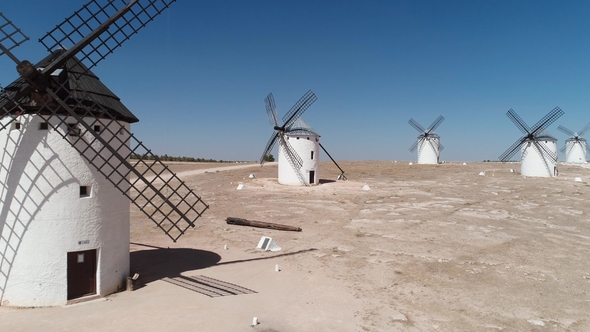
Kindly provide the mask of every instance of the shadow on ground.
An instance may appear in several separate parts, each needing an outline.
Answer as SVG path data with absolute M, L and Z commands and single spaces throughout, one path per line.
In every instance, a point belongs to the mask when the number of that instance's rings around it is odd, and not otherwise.
M 140 277 L 140 281 L 135 288 L 138 288 L 148 283 L 165 278 L 175 278 L 180 276 L 183 272 L 207 268 L 216 265 L 234 264 L 260 260 L 270 259 L 278 257 L 301 254 L 317 250 L 314 248 L 287 253 L 283 253 L 270 256 L 230 261 L 220 263 L 221 256 L 214 252 L 196 249 L 186 248 L 164 248 L 136 243 L 130 243 L 133 245 L 142 246 L 149 249 L 133 251 L 130 254 L 131 275 L 138 273 Z
M 179 277 L 183 272 L 207 268 L 216 264 L 221 260 L 221 256 L 213 252 L 202 250 L 186 248 L 173 248 L 169 249 L 153 247 L 153 249 L 134 251 L 130 253 L 131 275 L 137 272 L 140 276 L 141 284 L 149 283 L 166 277 L 171 278 Z

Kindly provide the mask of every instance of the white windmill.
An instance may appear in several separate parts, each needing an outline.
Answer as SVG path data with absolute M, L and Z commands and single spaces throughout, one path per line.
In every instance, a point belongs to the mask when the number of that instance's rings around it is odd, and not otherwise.
M 266 108 L 270 123 L 273 127 L 274 131 L 271 135 L 260 160 L 261 166 L 278 141 L 279 142 L 278 161 L 278 183 L 288 185 L 304 185 L 306 186 L 319 184 L 319 149 L 322 148 L 342 173 L 338 178 L 345 180 L 344 172 L 329 154 L 319 141 L 320 135 L 308 124 L 300 117 L 317 99 L 314 93 L 310 90 L 292 107 L 282 119 L 284 123 L 282 126 L 278 126 L 276 107 L 272 93 L 268 95 L 265 99 Z
M 420 133 L 416 141 L 409 149 L 412 152 L 418 150 L 418 158 L 417 160 L 418 164 L 438 164 L 440 159 L 440 153 L 444 148 L 440 142 L 440 136 L 433 132 L 444 120 L 444 116 L 440 116 L 426 129 L 412 118 L 407 122 Z
M 112 1 L 102 6 L 94 0 L 39 40 L 51 54 L 35 65 L 19 59 L 10 51 L 29 39 L 0 13 L 0 55 L 6 54 L 16 63 L 20 78 L 0 92 L 0 144 L 2 148 L 0 175 L 0 305 L 21 306 L 47 306 L 64 305 L 70 300 L 91 296 L 104 296 L 124 288 L 125 282 L 130 273 L 129 242 L 130 203 L 127 197 L 175 242 L 208 207 L 204 202 L 130 133 L 130 123 L 139 121 L 89 69 L 174 2 L 158 0 L 132 1 L 118 9 Z
M 545 131 L 548 127 L 565 113 L 557 106 L 534 125 L 530 127 L 519 117 L 514 110 L 510 109 L 506 114 L 525 136 L 521 137 L 500 156 L 499 161 L 506 162 L 515 155 L 517 151 L 521 150 L 521 175 L 533 177 L 552 177 L 557 175 L 557 140 Z
M 581 137 L 590 129 L 590 122 L 585 127 L 578 132 L 574 132 L 561 125 L 556 128 L 559 130 L 570 136 L 565 142 L 565 146 L 560 150 L 566 154 L 566 162 L 571 163 L 586 163 L 587 161 L 586 154 L 590 149 L 585 138 Z

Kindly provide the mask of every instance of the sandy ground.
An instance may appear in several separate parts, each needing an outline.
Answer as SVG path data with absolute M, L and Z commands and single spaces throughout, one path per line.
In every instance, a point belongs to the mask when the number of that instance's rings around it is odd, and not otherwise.
M 132 272 L 139 273 L 144 286 L 131 292 L 117 293 L 102 299 L 64 307 L 21 309 L 0 307 L 0 331 L 266 331 L 590 331 L 590 207 L 588 203 L 590 168 L 560 164 L 559 178 L 524 178 L 509 169 L 519 169 L 519 164 L 483 163 L 428 165 L 410 165 L 406 162 L 377 161 L 341 162 L 350 181 L 334 181 L 339 173 L 332 164 L 324 162 L 320 171 L 321 185 L 313 187 L 280 186 L 276 180 L 276 164 L 224 170 L 182 165 L 173 168 L 210 206 L 197 227 L 173 243 L 143 215 L 132 208 L 131 249 Z M 181 277 L 207 276 L 249 291 L 235 295 L 210 297 L 165 281 Z M 285 232 L 225 224 L 225 218 L 230 216 L 302 227 L 303 232 Z M 254 248 L 262 236 L 271 236 L 283 250 L 276 252 L 264 252 Z M 251 327 L 253 317 L 258 317 L 260 324 Z M 245 190 L 235 190 L 241 182 Z M 366 183 L 371 189 L 361 190 Z M 247 178 L 253 172 L 257 178 Z

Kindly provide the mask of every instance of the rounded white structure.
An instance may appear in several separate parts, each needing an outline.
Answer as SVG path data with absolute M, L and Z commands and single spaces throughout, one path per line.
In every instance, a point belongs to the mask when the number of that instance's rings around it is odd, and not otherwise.
M 286 142 L 288 142 L 301 159 L 303 163 L 300 169 L 294 169 L 287 156 L 283 145 L 279 140 L 278 163 L 278 183 L 286 185 L 315 185 L 319 184 L 319 149 L 320 151 L 319 140 L 320 136 L 303 120 L 299 117 L 287 131 L 284 136 Z
M 531 140 L 526 140 L 522 145 L 521 150 L 522 154 L 521 169 L 521 175 L 532 177 L 550 177 L 557 176 L 557 162 L 544 151 L 543 147 L 549 152 L 557 157 L 557 140 L 550 136 L 544 136 L 542 137 L 536 137 L 535 141 Z
M 565 144 L 566 150 L 566 163 L 586 163 L 586 146 L 587 142 L 586 139 L 580 138 L 577 139 L 571 138 L 566 140 Z
M 418 157 L 417 164 L 438 164 L 440 155 L 440 136 L 432 134 L 426 137 L 418 137 Z
M 41 124 L 45 121 L 38 115 L 22 115 L 16 117 L 16 121 L 0 132 L 0 143 L 2 147 L 2 167 L 0 171 L 1 192 L 0 241 L 0 304 L 11 306 L 53 306 L 66 304 L 68 300 L 94 294 L 103 296 L 121 290 L 129 273 L 129 221 L 130 217 L 129 200 L 78 153 L 68 141 L 52 128 L 57 126 L 58 130 L 65 131 L 69 118 L 60 124 L 61 119 L 55 116 L 51 118 L 48 126 Z M 120 125 L 129 129 L 129 122 L 114 122 L 111 129 L 116 132 Z M 107 129 L 100 133 L 108 142 L 110 134 Z M 84 118 L 87 123 L 93 122 L 95 118 Z M 6 124 L 10 118 L 4 118 L 0 123 Z

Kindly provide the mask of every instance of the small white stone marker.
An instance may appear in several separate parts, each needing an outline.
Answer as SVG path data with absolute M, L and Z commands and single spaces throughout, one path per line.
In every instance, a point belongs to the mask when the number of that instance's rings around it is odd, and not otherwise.
M 367 191 L 372 189 L 366 184 L 362 187 L 363 188 L 361 189 Z
M 481 172 L 480 171 L 479 176 L 485 176 L 485 172 Z
M 463 165 L 467 165 L 464 161 L 462 164 Z
M 255 175 L 254 174 L 250 174 L 249 177 L 251 179 L 255 178 Z
M 228 246 L 226 245 L 224 245 L 224 250 L 228 250 Z
M 573 181 L 578 182 L 582 182 L 582 179 L 579 177 L 577 177 L 573 179 L 575 180 Z
M 255 326 L 259 324 L 258 318 L 257 317 L 253 317 L 252 324 L 252 326 Z
M 413 165 L 412 161 L 411 163 L 410 161 L 409 165 Z
M 242 184 L 239 184 L 237 188 L 235 189 L 240 190 L 242 190 L 246 187 Z
M 513 173 L 514 171 L 514 169 L 510 169 L 510 172 Z
M 279 266 L 277 263 L 275 266 L 275 272 L 279 272 L 280 270 Z

